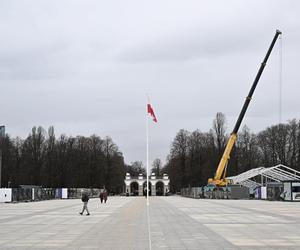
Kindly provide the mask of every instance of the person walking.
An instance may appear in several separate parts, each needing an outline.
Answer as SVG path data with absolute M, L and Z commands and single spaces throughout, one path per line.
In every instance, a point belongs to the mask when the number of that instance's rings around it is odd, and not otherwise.
M 88 193 L 83 191 L 82 192 L 82 197 L 81 199 L 83 203 L 83 208 L 81 213 L 80 211 L 80 215 L 84 215 L 83 214 L 86 209 L 87 215 L 87 216 L 90 215 L 87 205 L 88 205 L 89 197 Z
M 103 201 L 104 195 L 103 190 L 101 190 L 99 196 L 101 203 L 103 203 Z
M 107 191 L 108 190 L 104 189 L 103 194 L 103 198 L 105 203 L 106 203 L 108 195 Z

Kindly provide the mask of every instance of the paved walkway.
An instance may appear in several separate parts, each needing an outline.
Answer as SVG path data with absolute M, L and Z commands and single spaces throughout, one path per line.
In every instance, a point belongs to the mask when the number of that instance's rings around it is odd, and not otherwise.
M 109 197 L 108 204 L 101 204 L 97 198 L 89 201 L 90 216 L 83 216 L 79 215 L 82 205 L 80 200 L 58 200 L 12 204 L 0 204 L 0 249 L 96 249 L 133 250 L 158 249 L 227 249 L 240 249 L 244 250 L 261 249 L 300 249 L 300 203 L 275 202 L 248 200 L 199 200 L 173 196 L 169 197 L 150 197 L 149 215 L 150 219 L 150 235 L 148 229 L 148 221 L 146 201 L 144 197 Z

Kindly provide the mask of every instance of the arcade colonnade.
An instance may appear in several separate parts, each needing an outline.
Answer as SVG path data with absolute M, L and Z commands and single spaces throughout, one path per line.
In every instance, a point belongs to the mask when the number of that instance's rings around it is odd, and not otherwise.
M 125 183 L 125 192 L 127 195 L 131 195 L 142 196 L 144 193 L 145 188 L 147 184 L 147 178 L 145 177 L 141 174 L 140 173 L 138 177 L 133 177 L 128 173 L 127 173 L 124 181 Z M 159 195 L 166 195 L 169 191 L 169 178 L 167 174 L 164 174 L 163 177 L 157 177 L 153 172 L 149 179 L 149 183 L 150 195 L 154 196 Z

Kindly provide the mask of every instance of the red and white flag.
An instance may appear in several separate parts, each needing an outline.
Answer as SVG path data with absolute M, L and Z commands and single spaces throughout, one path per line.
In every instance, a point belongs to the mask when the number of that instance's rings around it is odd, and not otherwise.
M 157 119 L 155 115 L 154 111 L 150 103 L 148 103 L 147 106 L 147 113 L 150 114 L 151 118 L 152 116 L 153 121 L 157 123 Z

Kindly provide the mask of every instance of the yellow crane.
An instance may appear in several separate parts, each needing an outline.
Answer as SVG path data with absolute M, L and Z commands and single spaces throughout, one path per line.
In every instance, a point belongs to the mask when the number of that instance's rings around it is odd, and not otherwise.
M 281 31 L 277 30 L 269 48 L 265 57 L 261 65 L 253 83 L 248 95 L 245 101 L 239 116 L 234 128 L 230 136 L 223 154 L 215 174 L 214 178 L 212 178 L 208 179 L 208 184 L 218 186 L 220 187 L 225 186 L 228 184 L 228 180 L 226 178 L 226 171 L 228 162 L 230 158 L 230 154 L 235 143 L 237 139 L 237 133 L 242 121 L 247 109 L 250 102 L 255 89 L 262 73 L 269 57 L 273 48 L 278 37 L 278 36 L 282 34 Z

